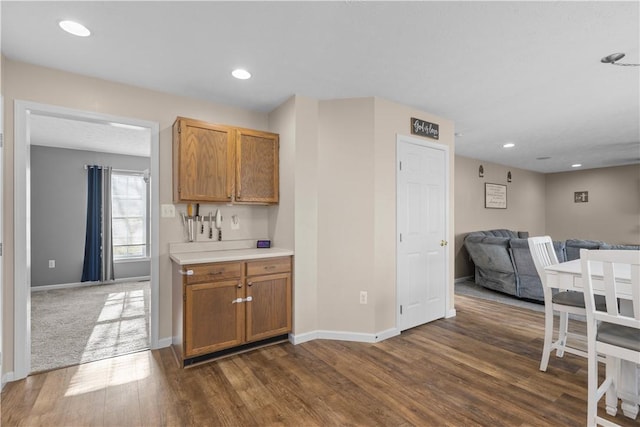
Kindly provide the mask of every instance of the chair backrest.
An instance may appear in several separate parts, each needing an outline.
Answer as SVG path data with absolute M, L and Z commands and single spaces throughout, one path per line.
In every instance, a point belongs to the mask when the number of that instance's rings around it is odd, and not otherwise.
M 586 311 L 589 322 L 602 321 L 630 327 L 640 329 L 640 251 L 628 250 L 593 250 L 581 249 L 580 254 L 582 273 L 582 281 L 584 289 Z M 596 285 L 600 288 L 600 292 L 604 291 L 606 300 L 606 312 L 598 310 L 595 304 L 594 289 Z M 630 299 L 633 307 L 629 313 L 619 314 L 618 298 L 622 295 L 621 291 L 628 296 L 623 299 Z
M 545 267 L 559 263 L 554 249 L 553 242 L 550 236 L 536 236 L 534 237 L 529 237 L 528 240 L 530 252 L 536 268 L 536 270 L 544 288 L 547 289 Z

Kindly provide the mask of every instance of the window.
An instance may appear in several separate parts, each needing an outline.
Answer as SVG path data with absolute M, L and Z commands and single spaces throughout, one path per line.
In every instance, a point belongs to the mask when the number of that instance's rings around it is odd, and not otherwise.
M 135 172 L 125 172 L 113 170 L 112 175 L 112 220 L 113 252 L 114 260 L 122 260 L 148 257 L 147 194 L 147 187 L 143 173 Z

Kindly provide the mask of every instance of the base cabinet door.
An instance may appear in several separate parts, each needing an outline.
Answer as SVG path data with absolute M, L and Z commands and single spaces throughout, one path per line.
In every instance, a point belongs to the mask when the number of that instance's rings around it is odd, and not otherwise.
M 247 277 L 247 297 L 251 297 L 246 306 L 246 341 L 255 341 L 291 332 L 291 295 L 292 291 L 291 280 L 291 273 L 285 273 L 251 277 Z
M 185 286 L 185 308 L 184 331 L 185 357 L 192 357 L 217 351 L 223 349 L 240 345 L 244 342 L 245 316 L 244 289 L 238 280 L 224 281 L 190 285 Z

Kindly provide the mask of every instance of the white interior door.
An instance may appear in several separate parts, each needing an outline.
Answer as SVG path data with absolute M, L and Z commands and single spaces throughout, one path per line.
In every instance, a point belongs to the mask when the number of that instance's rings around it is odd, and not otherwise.
M 398 158 L 397 181 L 397 221 L 398 243 L 397 258 L 398 292 L 398 327 L 401 331 L 444 317 L 446 313 L 447 277 L 447 177 L 448 153 L 445 148 L 414 138 L 399 136 L 397 142 Z

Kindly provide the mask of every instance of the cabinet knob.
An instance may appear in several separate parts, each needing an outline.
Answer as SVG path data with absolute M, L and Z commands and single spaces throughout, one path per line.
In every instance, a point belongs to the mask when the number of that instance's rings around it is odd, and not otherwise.
M 253 284 L 252 282 L 248 282 L 247 284 L 250 288 Z
M 242 283 L 239 283 L 237 286 L 237 288 L 242 288 Z

